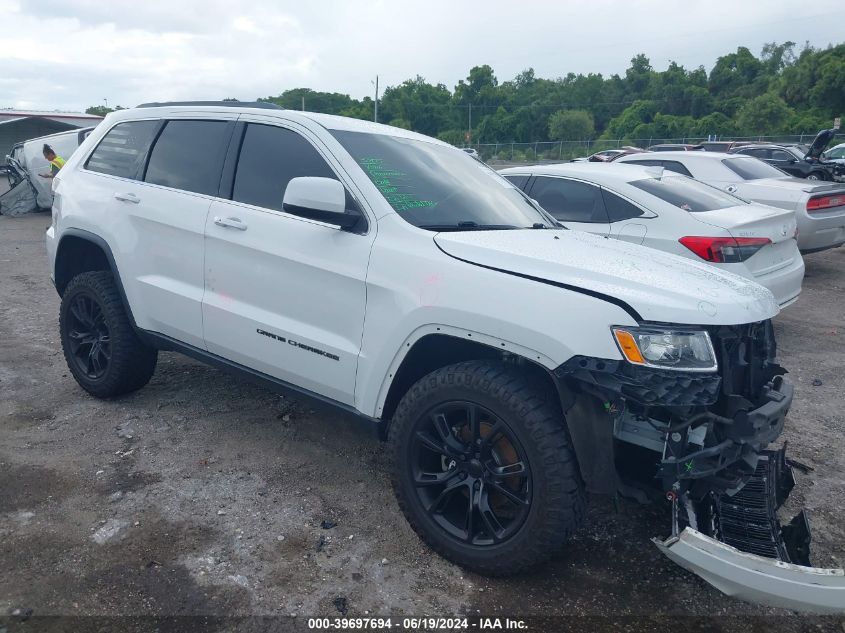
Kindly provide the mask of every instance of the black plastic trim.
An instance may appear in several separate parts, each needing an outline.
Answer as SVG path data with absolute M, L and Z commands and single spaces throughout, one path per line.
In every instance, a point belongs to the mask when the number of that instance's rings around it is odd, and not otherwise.
M 639 323 L 643 321 L 641 316 L 632 306 L 618 298 L 588 289 L 564 283 L 541 278 L 533 276 L 473 262 L 451 254 L 446 251 L 434 240 L 435 244 L 439 250 L 449 257 L 468 264 L 501 273 L 537 282 L 572 291 L 599 299 L 617 306 L 621 308 Z
M 173 351 L 178 352 L 228 372 L 239 375 L 253 382 L 283 393 L 290 393 L 326 405 L 372 424 L 374 432 L 378 435 L 382 420 L 364 414 L 353 407 L 304 388 L 271 376 L 212 353 L 184 343 L 166 335 L 136 328 L 138 335 L 147 343 L 162 351 Z
M 270 102 L 251 102 L 229 101 L 174 101 L 170 102 L 150 102 L 137 105 L 136 108 L 146 108 L 161 107 L 184 106 L 220 107 L 243 108 L 257 108 L 262 109 L 285 110 L 282 107 Z
M 100 236 L 82 229 L 72 228 L 67 228 L 63 232 L 56 249 L 56 258 L 58 261 L 58 255 L 61 251 L 63 241 L 70 236 L 76 237 L 90 242 L 99 247 L 104 253 L 109 264 L 123 304 L 127 314 L 133 327 L 137 329 L 136 323 L 124 289 L 116 262 L 111 249 L 107 242 Z M 56 272 L 54 269 L 54 280 L 56 276 Z
M 346 231 L 352 231 L 362 221 L 362 215 L 356 211 L 350 212 L 349 208 L 344 214 L 283 203 L 283 210 L 286 212 L 296 216 L 323 222 L 337 226 Z

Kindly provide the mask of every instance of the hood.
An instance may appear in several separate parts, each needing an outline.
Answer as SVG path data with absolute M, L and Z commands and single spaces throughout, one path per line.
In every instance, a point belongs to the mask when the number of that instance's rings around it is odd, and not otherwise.
M 603 296 L 628 305 L 645 321 L 697 325 L 730 325 L 754 322 L 773 317 L 779 310 L 770 291 L 754 282 L 705 264 L 645 247 L 576 231 L 564 230 L 507 230 L 438 233 L 433 239 L 446 254 L 469 263 L 580 289 L 587 294 Z
M 827 129 L 819 132 L 815 138 L 804 158 L 810 158 L 819 159 L 821 155 L 827 147 L 830 142 L 834 137 L 836 133 L 836 129 Z

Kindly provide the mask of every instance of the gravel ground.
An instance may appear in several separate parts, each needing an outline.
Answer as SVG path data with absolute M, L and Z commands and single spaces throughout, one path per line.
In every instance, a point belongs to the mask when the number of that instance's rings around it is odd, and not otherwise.
M 50 282 L 42 235 L 50 216 L 35 214 L 0 219 L 0 613 L 40 616 L 286 616 L 303 625 L 307 616 L 425 615 L 550 616 L 551 620 L 531 622 L 531 630 L 560 630 L 575 622 L 578 628 L 661 629 L 678 624 L 693 630 L 845 631 L 842 618 L 804 618 L 731 600 L 662 557 L 648 539 L 668 532 L 667 508 L 592 498 L 585 528 L 543 569 L 512 579 L 489 579 L 470 574 L 436 556 L 419 542 L 400 514 L 390 490 L 384 446 L 360 423 L 335 412 L 265 390 L 176 354 L 164 353 L 151 383 L 136 394 L 103 402 L 86 395 L 68 374 L 57 333 L 58 298 Z M 808 507 L 814 532 L 814 563 L 823 566 L 845 567 L 845 450 L 845 315 L 845 248 L 808 256 L 804 291 L 798 303 L 776 318 L 780 360 L 796 385 L 796 400 L 784 433 L 793 457 L 815 469 L 800 478 L 789 508 Z M 11 617 L 0 621 L 0 630 L 49 630 Z M 207 620 L 203 631 L 235 630 L 222 621 Z

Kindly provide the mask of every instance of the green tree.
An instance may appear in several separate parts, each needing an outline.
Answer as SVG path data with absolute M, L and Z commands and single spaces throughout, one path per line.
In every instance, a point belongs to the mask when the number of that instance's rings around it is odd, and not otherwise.
M 787 125 L 794 115 L 794 110 L 787 105 L 783 99 L 771 93 L 766 93 L 750 100 L 737 112 L 737 127 L 742 133 L 747 135 L 780 133 L 787 131 Z
M 589 112 L 582 110 L 561 110 L 549 116 L 548 129 L 548 135 L 551 140 L 584 140 L 591 139 L 595 133 L 595 129 L 593 116 Z

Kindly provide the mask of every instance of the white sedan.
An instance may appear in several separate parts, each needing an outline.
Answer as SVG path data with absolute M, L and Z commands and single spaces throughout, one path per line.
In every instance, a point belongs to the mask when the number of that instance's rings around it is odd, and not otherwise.
M 661 168 L 614 164 L 569 163 L 565 164 L 509 168 L 499 172 L 525 192 L 566 227 L 628 241 L 705 262 L 756 281 L 771 290 L 781 308 L 791 304 L 799 297 L 804 271 L 804 263 L 796 242 L 796 220 L 793 212 L 746 201 L 703 183 Z
M 659 154 L 642 154 L 620 157 L 619 163 L 657 166 L 686 175 L 749 200 L 793 211 L 798 224 L 798 245 L 803 254 L 845 245 L 845 184 L 840 183 L 813 181 L 791 177 L 761 160 L 748 156 L 710 152 L 667 152 Z

